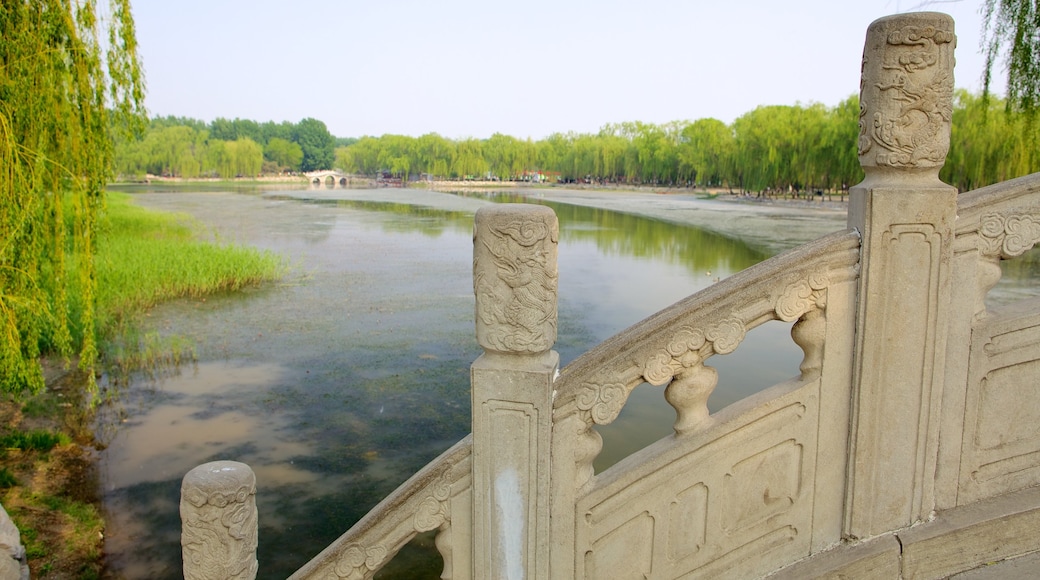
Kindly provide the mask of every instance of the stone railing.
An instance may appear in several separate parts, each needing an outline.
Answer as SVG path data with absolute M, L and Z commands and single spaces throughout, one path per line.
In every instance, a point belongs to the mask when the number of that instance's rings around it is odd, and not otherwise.
M 844 443 L 847 437 L 849 388 L 860 238 L 855 232 L 837 233 L 746 270 L 680 302 L 607 341 L 567 366 L 556 383 L 553 441 L 553 536 L 559 538 L 559 568 L 574 568 L 574 577 L 641 577 L 653 570 L 655 577 L 672 578 L 713 563 L 737 577 L 774 570 L 772 547 L 781 546 L 793 556 L 809 554 L 812 520 L 841 521 L 841 490 L 817 489 L 815 483 L 844 478 Z M 732 353 L 755 327 L 774 321 L 793 322 L 792 339 L 804 350 L 801 375 L 709 416 L 707 401 L 718 380 L 717 371 L 706 364 L 712 355 Z M 667 385 L 664 396 L 677 412 L 673 436 L 662 439 L 595 477 L 591 465 L 601 445 L 593 426 L 608 424 L 617 417 L 632 389 L 644 384 Z M 756 567 L 752 561 L 763 558 L 769 561 Z
M 558 372 L 555 351 L 558 224 L 549 208 L 527 205 L 492 205 L 477 212 L 474 225 L 474 281 L 477 340 L 485 352 L 471 367 L 473 433 L 418 473 L 292 577 L 297 578 L 371 578 L 414 534 L 436 530 L 446 579 L 756 577 L 941 577 L 1040 549 L 1040 391 L 1040 300 L 990 311 L 985 296 L 1000 278 L 999 261 L 1016 257 L 1040 241 L 1040 174 L 961 195 L 937 179 L 948 148 L 952 105 L 953 23 L 946 15 L 921 12 L 880 19 L 869 28 L 863 62 L 859 154 L 867 178 L 850 192 L 848 228 L 773 258 L 679 302 L 603 343 Z M 233 478 L 207 463 L 200 492 L 191 473 L 184 481 L 185 577 L 248 578 L 256 574 L 252 473 Z M 792 322 L 792 339 L 804 352 L 799 375 L 710 415 L 706 403 L 719 378 L 708 359 L 735 351 L 750 331 L 773 321 Z M 645 383 L 666 387 L 664 397 L 677 413 L 673 433 L 597 475 L 592 465 L 603 443 L 595 428 L 615 420 L 632 391 Z
M 454 546 L 451 532 L 453 523 L 465 531 L 470 518 L 470 478 L 472 441 L 468 436 L 425 467 L 403 484 L 342 536 L 294 574 L 291 578 L 369 578 L 418 533 L 437 530 L 436 546 L 444 560 L 444 578 L 452 578 L 452 557 L 456 555 L 464 562 L 468 562 L 466 547 Z

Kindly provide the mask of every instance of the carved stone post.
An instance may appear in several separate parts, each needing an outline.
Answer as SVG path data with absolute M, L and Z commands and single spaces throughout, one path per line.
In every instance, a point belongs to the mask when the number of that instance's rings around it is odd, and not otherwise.
M 849 225 L 862 233 L 862 245 L 852 423 L 845 534 L 865 538 L 928 518 L 933 509 L 943 366 L 951 286 L 952 228 L 956 213 L 956 190 L 937 179 L 949 147 L 952 104 L 954 31 L 951 17 L 936 13 L 915 13 L 878 19 L 869 27 L 864 51 L 861 90 L 859 157 L 867 177 L 851 190 Z
M 256 577 L 258 566 L 256 556 L 258 533 L 258 519 L 255 501 L 256 482 L 254 474 L 247 464 L 231 461 L 217 461 L 201 465 L 191 470 L 182 481 L 180 508 L 182 523 L 182 551 L 184 576 L 186 580 L 215 580 L 234 579 L 251 580 Z
M 552 385 L 559 361 L 558 353 L 550 350 L 556 340 L 557 260 L 558 224 L 555 214 L 548 207 L 522 204 L 491 205 L 476 212 L 474 225 L 474 288 L 476 296 L 476 336 L 484 351 L 471 368 L 473 441 L 472 460 L 473 502 L 473 577 L 510 580 L 548 578 L 549 464 L 552 400 Z

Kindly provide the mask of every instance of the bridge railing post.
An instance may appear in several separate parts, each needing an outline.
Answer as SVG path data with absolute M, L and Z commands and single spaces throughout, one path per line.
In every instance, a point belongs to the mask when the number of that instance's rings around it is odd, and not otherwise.
M 186 580 L 254 580 L 259 566 L 256 558 L 258 535 L 258 515 L 255 501 L 256 485 L 255 475 L 248 465 L 232 461 L 216 461 L 197 466 L 186 474 L 182 481 L 180 507 L 182 534 L 183 573 Z
M 949 148 L 952 105 L 954 31 L 952 17 L 937 13 L 913 13 L 881 18 L 869 26 L 864 50 L 858 152 L 866 179 L 851 189 L 848 224 L 862 235 L 860 282 L 855 351 L 852 419 L 845 532 L 848 537 L 866 538 L 927 519 L 934 509 L 941 399 L 951 291 L 951 263 L 957 190 L 937 178 Z
M 473 506 L 472 533 L 473 578 L 497 578 L 505 580 L 549 577 L 549 463 L 553 382 L 560 359 L 551 349 L 556 340 L 557 261 L 558 221 L 551 208 L 520 203 L 487 206 L 476 213 L 474 224 L 474 289 L 476 296 L 476 331 L 478 342 L 485 352 L 471 367 L 473 444 L 472 458 Z

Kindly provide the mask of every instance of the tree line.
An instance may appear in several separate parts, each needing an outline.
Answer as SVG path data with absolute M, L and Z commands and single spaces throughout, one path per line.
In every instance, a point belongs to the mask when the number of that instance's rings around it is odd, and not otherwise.
M 210 123 L 183 117 L 167 116 L 152 119 L 143 137 L 138 139 L 118 139 L 116 143 L 116 172 L 124 178 L 151 175 L 189 178 L 208 177 L 232 178 L 332 168 L 336 141 L 322 121 L 310 117 L 293 124 L 289 121 L 260 123 L 251 120 L 218 118 Z
M 598 133 L 557 133 L 539 141 L 523 140 L 497 133 L 488 139 L 450 140 L 433 133 L 413 138 L 396 134 L 362 138 L 336 150 L 336 167 L 345 171 L 369 175 L 388 174 L 402 178 L 420 175 L 436 178 L 463 179 L 542 180 L 612 184 L 715 187 L 741 192 L 818 191 L 840 192 L 863 179 L 856 152 L 859 129 L 859 101 L 855 95 L 830 108 L 820 104 L 785 106 L 760 106 L 729 124 L 710 118 L 659 125 L 636 122 L 605 125 Z M 958 90 L 955 96 L 950 153 L 941 177 L 964 191 L 1029 173 L 1040 166 L 1040 135 L 1028 115 L 1007 109 L 1003 100 Z
M 401 178 L 469 179 L 724 188 L 734 192 L 843 191 L 863 178 L 856 154 L 859 116 L 858 98 L 853 95 L 832 108 L 819 104 L 758 107 L 727 124 L 712 118 L 656 124 L 633 122 L 609 124 L 596 133 L 556 133 L 537 141 L 497 133 L 486 139 L 467 138 L 454 140 L 432 133 L 416 137 L 389 134 L 358 139 L 333 137 L 322 121 L 309 118 L 294 124 L 219 118 L 208 124 L 191 118 L 167 117 L 153 119 L 143 138 L 117 142 L 116 167 L 123 176 L 150 174 L 180 177 L 239 177 L 334 168 L 350 173 Z M 1027 114 L 1009 110 L 1001 99 L 960 90 L 955 93 L 950 154 L 940 177 L 964 191 L 1029 173 L 1040 164 L 1040 135 Z

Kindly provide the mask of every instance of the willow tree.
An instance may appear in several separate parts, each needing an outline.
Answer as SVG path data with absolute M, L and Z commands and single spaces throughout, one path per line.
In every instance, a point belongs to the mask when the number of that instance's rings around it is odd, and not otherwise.
M 143 82 L 129 0 L 110 0 L 106 11 L 91 0 L 12 0 L 0 4 L 0 202 L 0 389 L 9 392 L 40 389 L 44 383 L 38 359 L 42 351 L 53 351 L 64 355 L 79 354 L 81 368 L 92 369 L 98 356 L 94 338 L 95 256 L 99 216 L 104 204 L 103 189 L 110 175 L 113 153 L 110 130 L 138 130 L 143 128 Z
M 983 15 L 985 24 L 983 41 L 986 58 L 984 73 L 985 94 L 988 94 L 992 72 L 998 57 L 1004 56 L 1007 75 L 1007 100 L 1008 106 L 1033 114 L 1040 105 L 1040 0 L 984 0 Z

